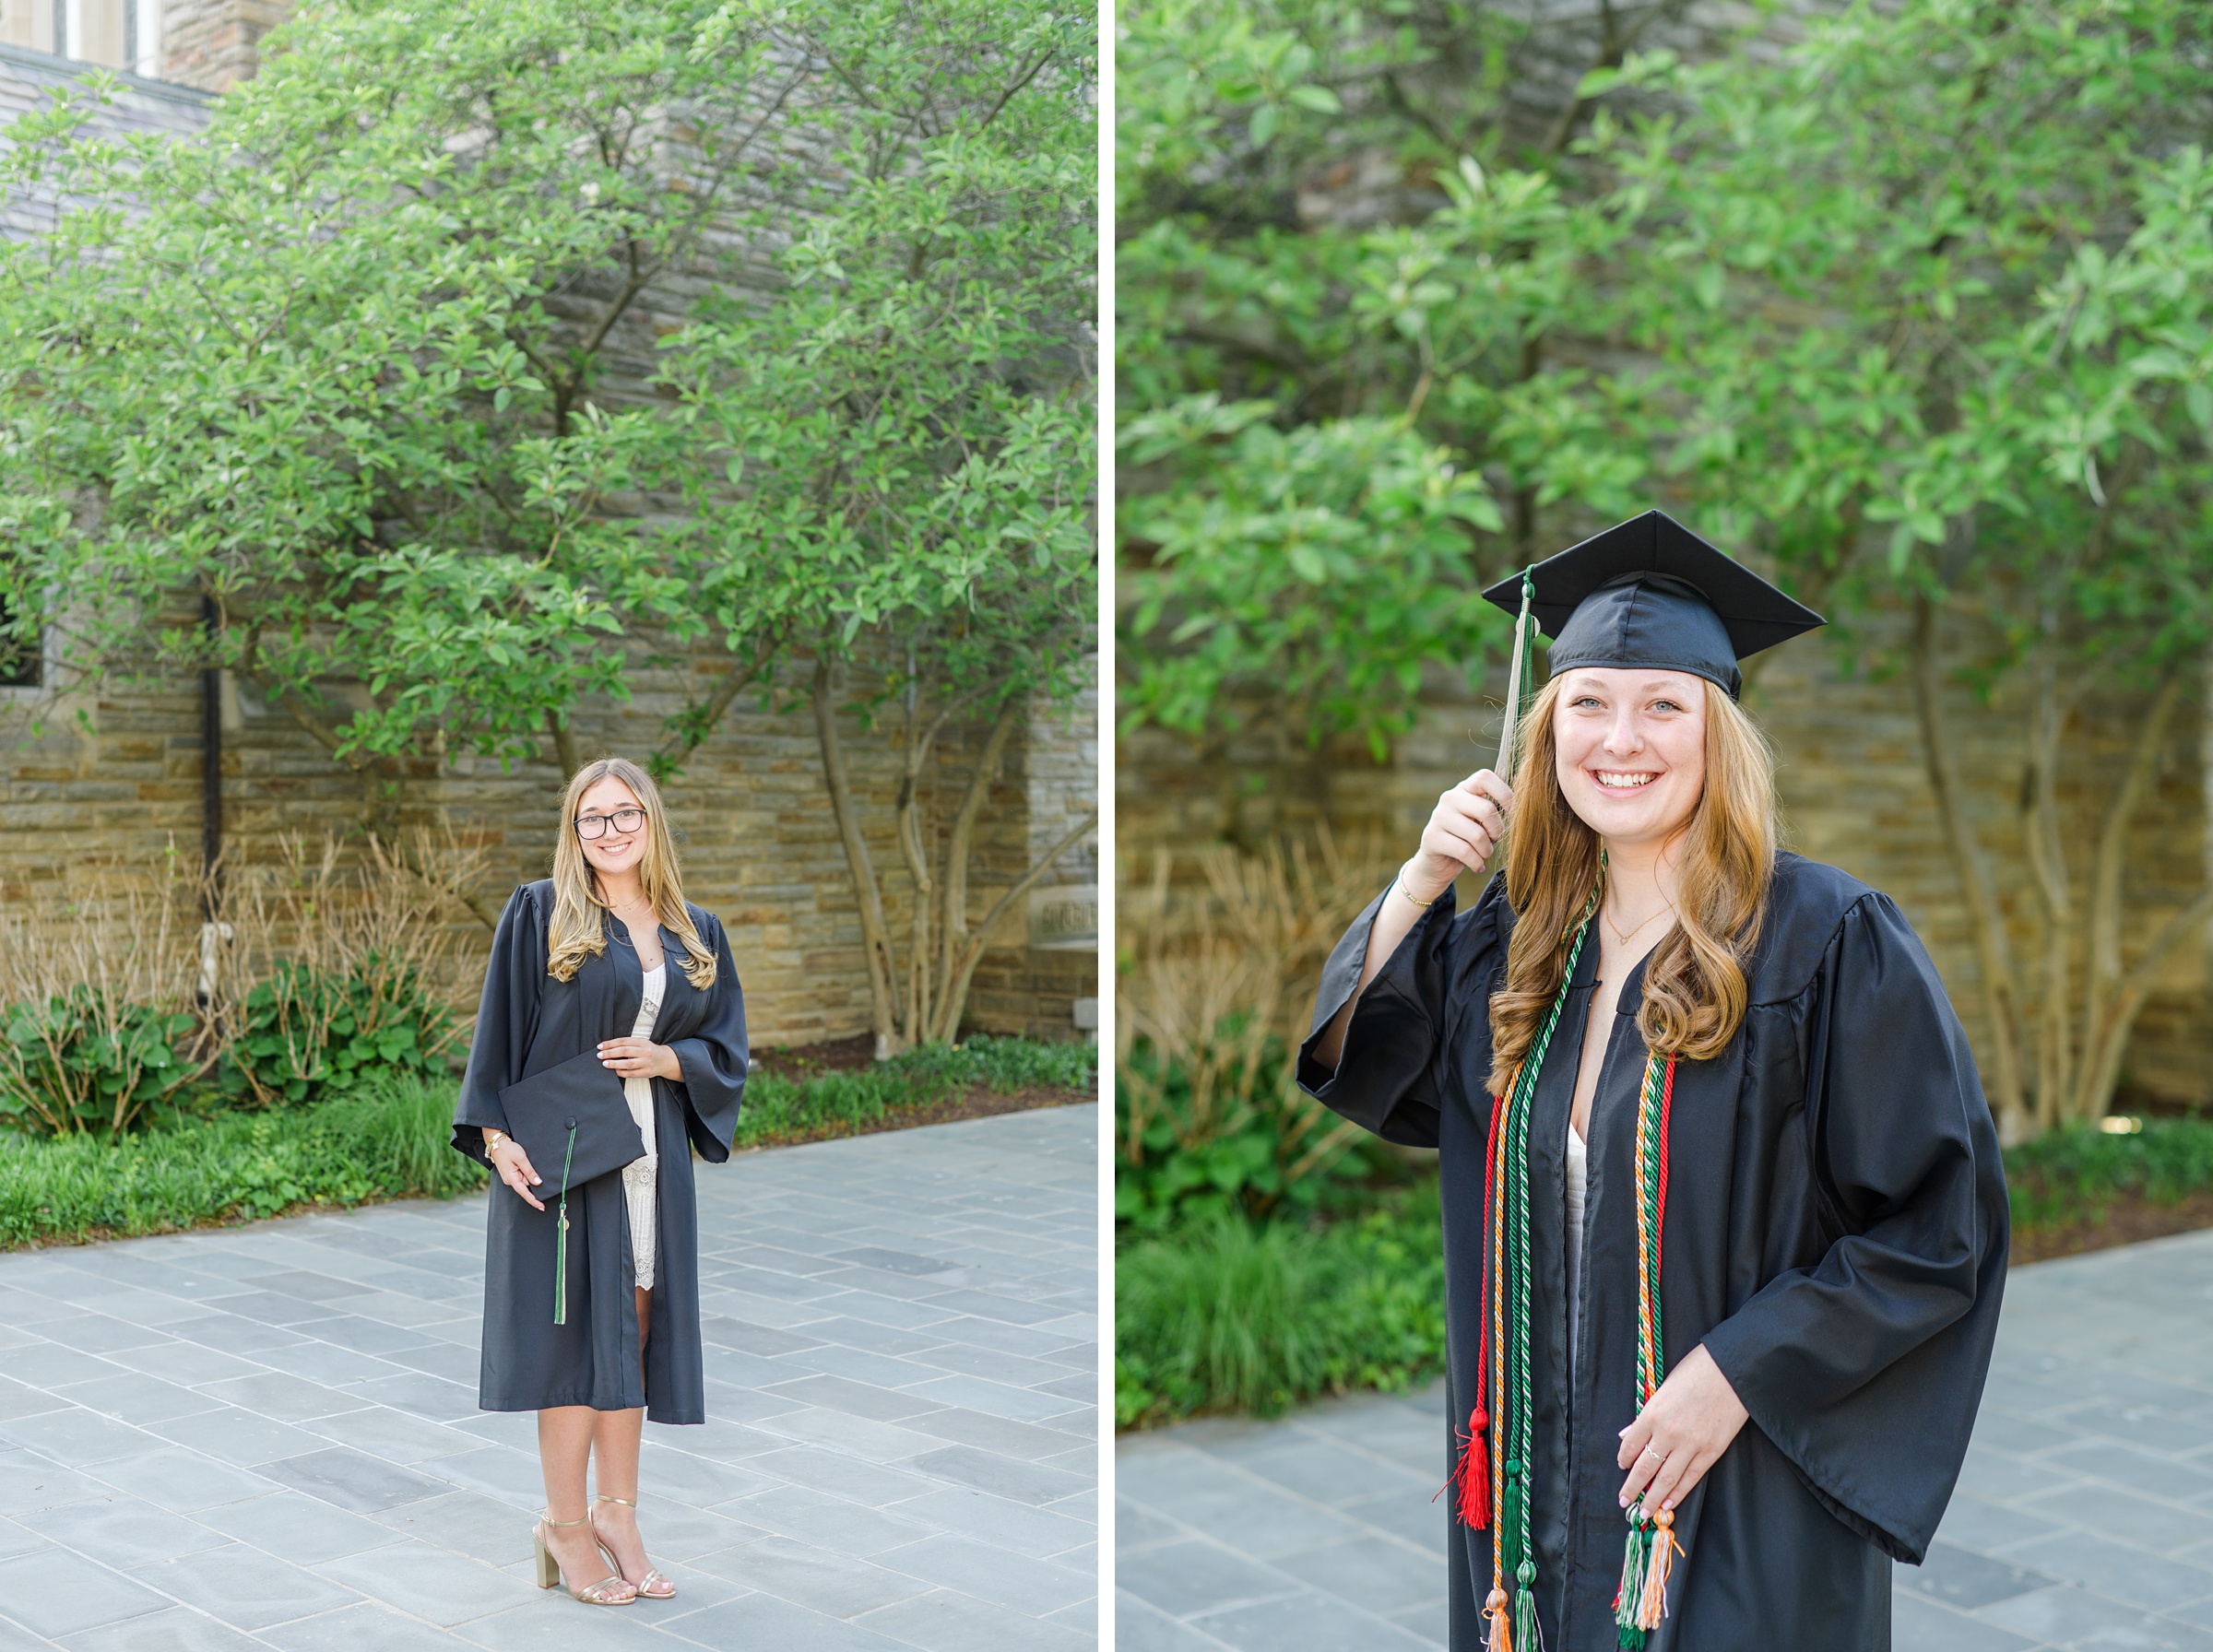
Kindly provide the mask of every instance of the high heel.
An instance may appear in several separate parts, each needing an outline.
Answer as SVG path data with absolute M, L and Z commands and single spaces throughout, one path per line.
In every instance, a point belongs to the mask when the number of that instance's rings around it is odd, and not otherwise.
M 621 1575 L 619 1565 L 614 1568 L 614 1575 L 578 1588 L 568 1585 L 545 1539 L 547 1528 L 563 1528 L 590 1524 L 589 1515 L 574 1521 L 555 1521 L 548 1509 L 533 1528 L 537 1587 L 547 1590 L 560 1585 L 575 1599 L 586 1604 L 611 1606 L 633 1603 L 639 1591 Z
M 661 1599 L 671 1598 L 678 1592 L 674 1582 L 649 1564 L 644 1578 L 633 1584 L 637 1595 L 649 1599 Z M 610 1565 L 627 1581 L 617 1558 L 598 1533 L 595 1522 L 593 1529 L 595 1540 Z M 635 1510 L 638 1504 L 633 1501 L 603 1494 L 595 1499 L 596 1503 L 611 1503 Z

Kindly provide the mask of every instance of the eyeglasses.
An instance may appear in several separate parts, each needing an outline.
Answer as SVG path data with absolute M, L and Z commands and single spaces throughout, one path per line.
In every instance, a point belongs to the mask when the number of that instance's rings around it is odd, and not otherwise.
M 610 815 L 586 815 L 576 818 L 574 824 L 579 836 L 587 840 L 596 840 L 603 836 L 610 823 L 618 833 L 628 835 L 637 832 L 645 822 L 645 811 L 640 808 L 630 808 L 616 811 Z

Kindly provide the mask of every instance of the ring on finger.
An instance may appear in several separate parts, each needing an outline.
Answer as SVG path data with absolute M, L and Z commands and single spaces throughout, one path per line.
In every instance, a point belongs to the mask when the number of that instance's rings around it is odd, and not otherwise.
M 1658 1451 L 1653 1445 L 1649 1444 L 1640 1455 L 1651 1457 L 1663 1465 L 1667 1459 L 1666 1454 Z

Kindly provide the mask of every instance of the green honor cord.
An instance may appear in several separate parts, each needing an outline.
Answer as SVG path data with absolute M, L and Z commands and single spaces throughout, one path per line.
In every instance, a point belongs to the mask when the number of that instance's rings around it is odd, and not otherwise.
M 1499 1261 L 1504 1341 L 1497 1365 L 1502 1388 L 1500 1422 L 1505 1456 L 1495 1584 L 1485 1612 L 1519 1627 L 1526 1641 L 1515 1642 L 1509 1626 L 1500 1637 L 1509 1646 L 1535 1644 L 1534 1562 L 1530 1494 L 1534 1454 L 1531 1345 L 1530 1128 L 1539 1075 L 1568 997 L 1589 927 L 1603 895 L 1605 859 L 1602 850 L 1599 879 L 1568 937 L 1562 976 L 1548 1014 L 1511 1082 L 1495 1195 L 1501 1203 Z
M 567 1239 L 569 1224 L 566 1210 L 566 1200 L 576 1131 L 574 1121 L 570 1120 L 560 1200 L 557 1239 L 556 1299 L 553 1320 L 556 1325 L 565 1325 Z

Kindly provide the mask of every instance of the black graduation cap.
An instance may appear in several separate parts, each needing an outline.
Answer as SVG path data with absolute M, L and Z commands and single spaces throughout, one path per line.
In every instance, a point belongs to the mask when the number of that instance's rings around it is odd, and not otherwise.
M 1533 588 L 1531 612 L 1552 641 L 1548 658 L 1553 674 L 1576 667 L 1644 667 L 1685 671 L 1712 681 L 1736 699 L 1743 682 L 1736 661 L 1826 623 L 1823 618 L 1658 510 L 1651 510 L 1535 564 L 1529 574 Z M 1484 591 L 1484 597 L 1511 614 L 1521 611 L 1522 576 L 1517 573 Z

